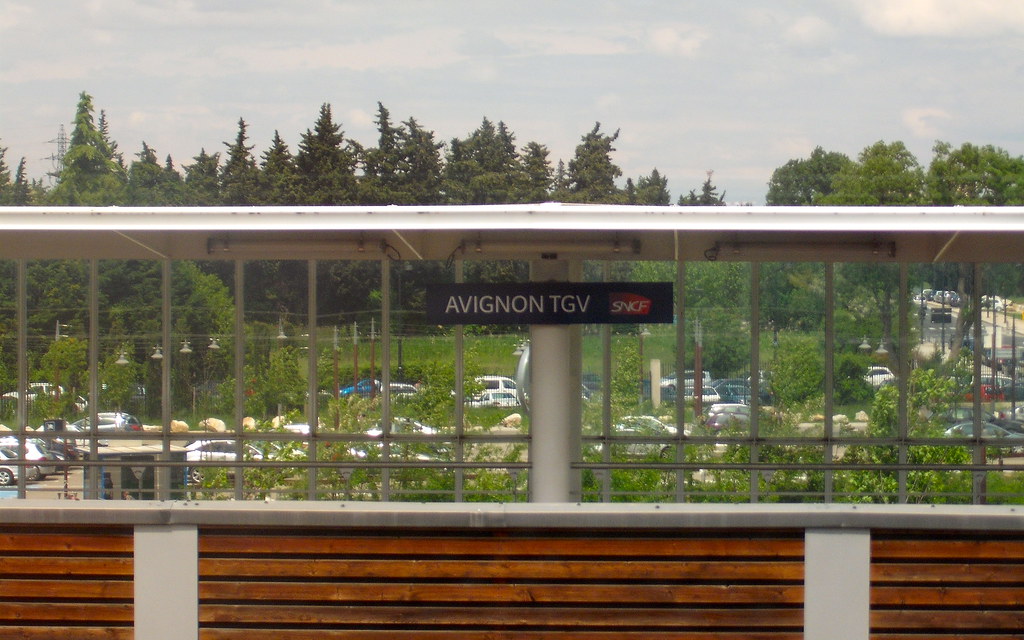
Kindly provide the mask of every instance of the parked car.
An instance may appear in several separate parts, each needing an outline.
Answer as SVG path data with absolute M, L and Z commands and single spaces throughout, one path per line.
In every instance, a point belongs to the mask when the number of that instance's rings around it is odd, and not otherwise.
M 738 413 L 719 413 L 708 417 L 705 421 L 704 425 L 708 432 L 716 434 L 728 429 L 740 427 L 745 428 L 750 422 L 750 414 Z
M 713 404 L 707 409 L 704 421 L 704 426 L 708 431 L 716 433 L 726 428 L 749 424 L 750 420 L 750 406 L 741 403 L 724 402 Z
M 661 378 L 660 385 L 664 396 L 667 392 L 673 396 L 678 386 L 678 379 L 676 373 L 671 373 Z M 692 390 L 694 384 L 695 370 L 685 369 L 683 378 L 685 388 Z M 712 379 L 710 371 L 705 370 L 701 372 L 704 385 L 711 385 Z
M 519 405 L 518 398 L 514 392 L 504 391 L 495 391 L 489 390 L 481 393 L 466 402 L 467 406 L 476 408 L 489 407 L 515 407 Z
M 406 460 L 413 459 L 424 461 L 450 459 L 448 447 L 432 438 L 439 432 L 435 428 L 408 417 L 392 417 L 390 435 L 397 437 L 396 441 L 392 441 L 389 451 L 389 457 Z M 364 458 L 373 455 L 378 457 L 383 455 L 383 443 L 379 441 L 354 444 L 350 451 L 360 458 Z M 375 427 L 365 433 L 372 438 L 379 438 L 383 436 L 382 424 L 378 423 Z
M 721 403 L 727 403 L 750 404 L 752 399 L 750 380 L 741 378 L 728 378 L 713 381 L 711 385 L 719 395 Z M 771 395 L 767 389 L 766 383 L 762 380 L 758 388 L 759 404 L 763 406 L 770 405 L 772 401 Z
M 876 390 L 888 384 L 894 384 L 897 378 L 888 367 L 882 366 L 870 366 L 864 376 L 864 380 Z
M 495 391 L 510 392 L 514 395 L 517 391 L 517 383 L 509 377 L 497 375 L 484 375 L 475 378 L 475 382 L 481 385 L 483 391 Z
M 1024 449 L 1024 434 L 1012 432 L 991 422 L 983 422 L 981 425 L 981 435 L 985 438 L 994 438 L 1003 440 L 1015 450 Z M 974 425 L 973 421 L 969 422 L 965 422 L 954 425 L 945 431 L 945 435 L 951 437 L 971 438 L 975 437 Z
M 18 458 L 18 454 L 6 447 L 0 447 L 0 486 L 9 486 L 17 483 L 18 473 L 18 466 L 14 463 Z M 32 476 L 37 474 L 34 468 L 29 468 L 27 477 L 32 480 Z
M 194 441 L 185 446 L 186 460 L 190 462 L 209 461 L 232 463 L 238 461 L 238 450 L 236 441 L 228 439 L 211 439 Z M 250 443 L 245 443 L 243 450 L 243 459 L 250 460 L 263 460 L 262 452 Z M 195 484 L 200 484 L 203 480 L 204 472 L 202 467 L 189 467 L 186 474 L 188 481 Z
M 981 411 L 981 420 L 986 423 L 991 423 L 1008 431 L 1024 435 L 1024 421 L 1013 418 L 994 414 L 987 411 Z M 972 407 L 956 407 L 936 417 L 941 423 L 952 424 L 958 424 L 966 422 L 973 422 L 974 412 Z
M 981 400 L 986 402 L 995 401 L 1003 401 L 1005 398 L 1004 390 L 999 387 L 991 384 L 984 383 L 979 385 L 980 395 Z M 973 401 L 974 397 L 974 386 L 964 393 L 963 399 L 967 401 Z
M 636 438 L 641 441 L 618 443 L 612 443 L 613 454 L 618 453 L 633 457 L 642 457 L 663 456 L 668 453 L 672 444 L 668 441 L 676 436 L 678 432 L 676 427 L 665 423 L 652 416 L 644 415 L 624 416 L 611 426 L 611 437 L 627 439 Z
M 142 431 L 142 423 L 138 418 L 130 414 L 119 412 L 101 412 L 97 414 L 97 431 L 102 432 L 135 431 Z M 74 430 L 87 433 L 91 431 L 91 421 L 90 417 L 85 417 L 74 422 L 70 425 Z
M 364 397 L 368 397 L 372 395 L 379 394 L 381 390 L 381 384 L 379 380 L 364 379 L 359 381 L 354 385 L 350 385 L 339 390 L 339 395 L 343 397 L 355 394 Z
M 28 439 L 24 441 L 25 451 L 25 461 L 30 462 L 35 466 L 27 466 L 27 479 L 32 480 L 40 480 L 55 473 L 61 461 L 53 454 L 49 452 L 34 439 Z M 20 442 L 16 438 L 8 436 L 0 439 L 0 449 L 6 450 L 9 455 L 5 454 L 7 461 L 19 459 Z
M 392 398 L 405 397 L 411 397 L 416 395 L 420 391 L 417 387 L 411 384 L 405 383 L 398 383 L 392 382 L 389 386 L 390 393 Z

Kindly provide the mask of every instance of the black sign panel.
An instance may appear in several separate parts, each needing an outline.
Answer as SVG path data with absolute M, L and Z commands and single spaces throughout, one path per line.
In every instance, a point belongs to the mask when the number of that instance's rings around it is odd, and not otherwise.
M 526 283 L 430 285 L 426 292 L 427 320 L 436 324 L 597 324 L 671 323 L 673 319 L 673 283 L 648 283 L 532 282 Z

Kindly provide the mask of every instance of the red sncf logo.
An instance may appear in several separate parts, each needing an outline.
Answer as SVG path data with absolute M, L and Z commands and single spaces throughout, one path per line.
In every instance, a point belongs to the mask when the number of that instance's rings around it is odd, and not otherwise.
M 650 299 L 640 295 L 631 293 L 611 293 L 609 297 L 610 301 L 610 313 L 616 315 L 647 315 L 651 312 L 652 302 Z

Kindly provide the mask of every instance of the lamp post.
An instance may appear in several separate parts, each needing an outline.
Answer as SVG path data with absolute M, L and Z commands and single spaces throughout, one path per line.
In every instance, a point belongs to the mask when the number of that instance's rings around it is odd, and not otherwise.
M 694 417 L 696 422 L 702 416 L 703 410 L 703 375 L 702 354 L 703 330 L 701 322 L 698 317 L 694 323 L 694 338 L 695 342 L 694 357 Z
M 647 328 L 645 326 L 641 326 L 638 337 L 639 371 L 639 397 L 641 404 L 645 398 L 645 383 L 644 348 L 644 340 L 651 335 Z
M 353 352 L 353 393 L 356 391 L 358 383 L 358 378 L 359 374 L 358 367 L 358 330 L 357 323 L 353 321 L 352 330 Z

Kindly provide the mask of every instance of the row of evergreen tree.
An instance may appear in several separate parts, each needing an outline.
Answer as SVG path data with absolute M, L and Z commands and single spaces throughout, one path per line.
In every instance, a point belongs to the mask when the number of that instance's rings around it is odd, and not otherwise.
M 240 118 L 235 139 L 225 143 L 223 154 L 202 149 L 180 173 L 169 155 L 161 165 L 157 151 L 144 142 L 135 159 L 128 163 L 109 133 L 109 124 L 102 110 L 97 122 L 91 95 L 81 93 L 68 146 L 52 189 L 26 176 L 24 157 L 12 173 L 4 158 L 6 150 L 0 146 L 0 205 L 170 206 L 261 205 L 403 205 L 532 203 L 548 201 L 664 205 L 672 203 L 667 181 L 657 170 L 618 186 L 623 172 L 610 158 L 619 133 L 605 134 L 598 123 L 583 136 L 572 159 L 552 164 L 547 146 L 534 141 L 517 148 L 515 136 L 502 121 L 495 124 L 487 118 L 467 137 L 443 143 L 413 118 L 396 124 L 387 109 L 379 102 L 376 120 L 379 136 L 375 147 L 367 147 L 346 136 L 333 118 L 330 104 L 322 105 L 313 127 L 301 134 L 295 153 L 276 131 L 268 148 L 256 157 L 245 120 Z M 722 204 L 725 196 L 718 194 L 709 174 L 702 188 L 679 198 L 679 204 Z

